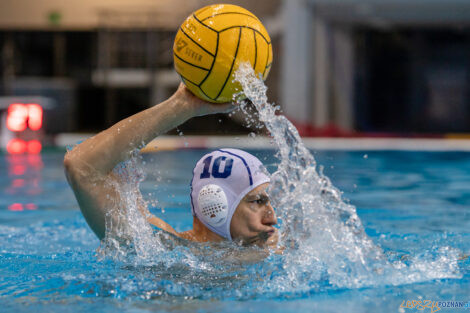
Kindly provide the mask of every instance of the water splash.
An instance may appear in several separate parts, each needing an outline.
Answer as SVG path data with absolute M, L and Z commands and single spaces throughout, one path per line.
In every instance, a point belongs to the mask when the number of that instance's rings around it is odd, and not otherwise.
M 267 89 L 261 78 L 257 78 L 250 64 L 241 64 L 235 75 L 235 80 L 241 84 L 244 96 L 250 100 L 258 112 L 260 121 L 264 124 L 272 137 L 278 151 L 279 165 L 272 177 L 269 192 L 282 222 L 281 232 L 284 236 L 282 244 L 286 249 L 283 265 L 284 273 L 273 282 L 267 282 L 268 286 L 276 286 L 283 282 L 290 282 L 298 288 L 310 288 L 312 283 L 321 279 L 327 279 L 329 283 L 337 287 L 350 288 L 386 283 L 399 284 L 422 280 L 446 277 L 458 277 L 457 252 L 451 249 L 442 252 L 436 261 L 413 263 L 407 267 L 402 262 L 390 263 L 379 246 L 374 244 L 366 234 L 354 206 L 345 203 L 342 199 L 341 193 L 321 171 L 317 172 L 315 159 L 304 145 L 295 127 L 285 116 L 276 114 L 276 107 L 269 104 L 266 94 Z M 440 266 L 436 271 L 435 262 L 439 262 Z M 246 103 L 241 102 L 242 110 Z M 404 274 L 404 268 L 409 272 Z
M 138 155 L 138 151 L 134 151 L 131 158 L 115 167 L 113 171 L 119 181 L 108 181 L 109 189 L 115 191 L 119 198 L 108 211 L 106 218 L 106 234 L 98 252 L 101 258 L 110 257 L 117 260 L 124 260 L 129 261 L 132 256 L 135 262 L 142 264 L 145 260 L 151 260 L 153 256 L 163 252 L 165 248 L 159 240 L 153 240 L 153 232 L 151 227 L 146 220 L 147 210 L 146 212 L 147 204 L 141 197 L 139 188 L 140 184 L 145 178 L 144 168 L 142 162 L 142 158 Z M 107 198 L 112 195 L 106 195 Z
M 108 233 L 100 249 L 100 256 L 122 263 L 126 270 L 132 271 L 133 280 L 125 276 L 119 280 L 119 290 L 127 290 L 126 294 L 137 294 L 146 299 L 165 296 L 170 297 L 241 299 L 300 296 L 314 292 L 379 285 L 398 285 L 435 279 L 460 277 L 458 262 L 459 250 L 441 246 L 437 251 L 428 251 L 422 255 L 409 257 L 407 261 L 392 258 L 367 236 L 354 206 L 345 203 L 340 192 L 322 172 L 312 155 L 304 145 L 296 129 L 284 116 L 277 114 L 277 108 L 268 103 L 264 82 L 255 76 L 251 67 L 242 65 L 234 75 L 243 88 L 245 96 L 251 100 L 262 123 L 257 128 L 266 127 L 276 145 L 279 164 L 273 174 L 269 192 L 281 221 L 281 237 L 280 244 L 284 249 L 283 255 L 267 254 L 263 249 L 240 247 L 231 242 L 216 244 L 181 243 L 169 234 L 153 232 L 139 208 L 147 205 L 139 196 L 138 188 L 145 175 L 140 157 L 135 154 L 129 161 L 118 166 L 114 172 L 122 181 L 113 187 L 120 195 L 121 201 L 108 219 Z M 251 114 L 248 120 L 253 126 L 256 122 Z M 241 110 L 247 110 L 246 104 L 241 104 Z M 108 280 L 117 280 L 112 274 Z

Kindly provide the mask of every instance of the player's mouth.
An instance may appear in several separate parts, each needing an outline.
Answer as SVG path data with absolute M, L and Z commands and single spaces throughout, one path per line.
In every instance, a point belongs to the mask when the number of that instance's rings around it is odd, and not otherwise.
M 267 231 L 264 231 L 260 233 L 256 236 L 251 238 L 246 241 L 246 245 L 259 244 L 265 244 L 268 240 L 272 239 L 276 232 L 275 228 L 271 230 Z

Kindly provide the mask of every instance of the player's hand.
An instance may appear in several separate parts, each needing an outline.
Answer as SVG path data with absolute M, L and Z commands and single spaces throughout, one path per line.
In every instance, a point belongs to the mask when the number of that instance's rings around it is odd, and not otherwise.
M 192 116 L 200 116 L 219 113 L 228 113 L 236 108 L 236 104 L 230 103 L 211 103 L 201 99 L 196 96 L 181 82 L 178 89 L 173 96 L 180 98 L 187 107 L 187 109 L 192 111 Z

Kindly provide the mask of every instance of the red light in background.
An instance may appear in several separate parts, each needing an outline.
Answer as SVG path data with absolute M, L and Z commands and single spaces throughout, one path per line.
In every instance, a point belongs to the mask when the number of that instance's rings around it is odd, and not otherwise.
M 34 131 L 41 129 L 43 120 L 43 109 L 40 105 L 36 103 L 26 104 L 14 103 L 16 104 L 10 104 L 7 115 L 7 127 L 10 131 L 19 132 L 26 130 L 27 127 Z
M 26 166 L 24 165 L 20 165 L 14 165 L 11 169 L 11 173 L 15 176 L 23 176 L 26 171 Z
M 24 104 L 18 103 L 12 103 L 8 108 L 6 121 L 6 125 L 9 130 L 13 132 L 24 132 L 28 127 L 33 131 L 41 129 L 43 122 L 43 108 L 37 103 Z M 42 143 L 38 140 L 32 140 L 26 143 L 23 139 L 14 138 L 7 143 L 7 151 L 11 154 L 21 154 L 27 152 L 31 154 L 39 154 L 42 149 Z
M 16 103 L 18 104 L 11 104 L 8 109 L 6 123 L 7 127 L 10 131 L 14 131 L 18 132 L 23 131 L 27 128 L 28 110 L 28 109 L 25 105 Z
M 43 111 L 42 107 L 38 104 L 32 103 L 34 104 L 27 104 L 28 114 L 28 125 L 30 129 L 34 131 L 38 130 L 42 127 L 43 115 Z
M 23 210 L 23 205 L 19 203 L 16 203 L 12 204 L 8 206 L 8 210 L 13 211 L 23 211 L 24 209 Z
M 25 180 L 23 179 L 14 179 L 12 182 L 11 187 L 14 188 L 20 188 L 24 186 L 25 184 Z
M 21 139 L 15 138 L 13 139 L 11 139 L 7 144 L 7 152 L 11 154 L 20 154 L 26 152 L 26 150 L 27 146 L 25 141 Z
M 38 154 L 40 153 L 42 149 L 42 145 L 40 141 L 38 140 L 31 140 L 27 142 L 21 139 L 15 138 L 9 141 L 7 145 L 7 152 L 11 154 L 22 154 L 28 152 L 26 153 L 33 154 Z
M 43 168 L 44 164 L 43 165 L 42 159 L 40 154 L 29 154 L 27 157 L 28 166 L 29 164 L 33 170 L 38 171 Z M 30 182 L 34 183 L 34 179 Z
M 37 205 L 32 203 L 29 203 L 25 205 L 25 208 L 28 210 L 37 210 Z
M 32 140 L 27 142 L 27 152 L 31 154 L 36 154 L 40 153 L 42 149 L 42 145 L 40 141 L 36 140 Z

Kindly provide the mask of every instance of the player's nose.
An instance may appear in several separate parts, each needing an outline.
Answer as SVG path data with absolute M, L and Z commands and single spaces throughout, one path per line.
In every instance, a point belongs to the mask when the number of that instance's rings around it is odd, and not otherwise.
M 270 204 L 268 205 L 267 205 L 264 213 L 262 223 L 267 226 L 273 226 L 277 224 L 277 217 L 272 206 Z

